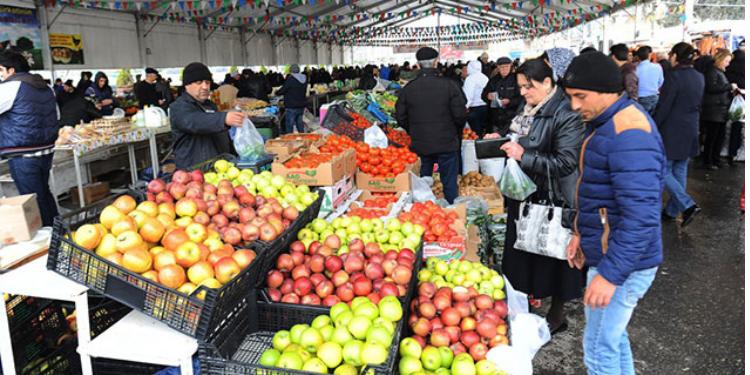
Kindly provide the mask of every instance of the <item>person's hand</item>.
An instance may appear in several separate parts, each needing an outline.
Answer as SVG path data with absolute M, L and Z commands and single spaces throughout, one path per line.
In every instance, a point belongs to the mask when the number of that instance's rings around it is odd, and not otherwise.
M 226 113 L 225 123 L 227 126 L 238 127 L 242 127 L 244 121 L 246 117 L 244 113 L 243 112 L 235 111 L 230 111 Z
M 583 303 L 591 308 L 595 308 L 606 307 L 610 303 L 611 299 L 614 294 L 616 289 L 616 285 L 612 284 L 599 274 L 597 274 L 592 280 L 590 284 L 586 289 L 583 301 Z
M 585 260 L 582 255 L 579 251 L 580 247 L 580 235 L 576 234 L 573 234 L 566 249 L 566 254 L 568 263 L 571 269 L 572 268 L 582 269 L 584 264 Z
M 738 85 L 735 83 L 731 83 L 732 92 L 733 91 L 739 90 L 738 89 Z
M 500 135 L 497 133 L 489 133 L 484 135 L 483 139 L 495 139 L 500 138 Z
M 509 99 L 502 99 L 501 102 L 504 107 L 508 105 L 509 105 L 510 101 Z
M 505 151 L 508 157 L 516 160 L 521 161 L 522 156 L 524 153 L 524 148 L 519 144 L 515 142 L 507 142 L 501 146 L 501 150 Z
M 159 101 L 158 99 L 158 103 L 160 106 L 164 104 L 165 102 L 165 100 L 164 99 L 160 99 Z
M 113 100 L 111 99 L 105 99 L 101 101 L 102 106 L 107 106 L 113 103 Z
M 496 96 L 496 93 L 495 92 L 491 92 L 487 94 L 487 99 L 490 101 L 494 100 Z

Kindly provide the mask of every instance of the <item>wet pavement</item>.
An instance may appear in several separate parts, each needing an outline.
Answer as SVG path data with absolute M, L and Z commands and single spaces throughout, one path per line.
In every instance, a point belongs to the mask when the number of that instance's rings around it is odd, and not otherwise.
M 688 180 L 688 191 L 703 210 L 685 231 L 681 230 L 678 223 L 663 223 L 664 261 L 651 288 L 636 309 L 628 331 L 638 374 L 696 374 L 725 375 L 744 374 L 745 290 L 744 220 L 739 210 L 739 199 L 744 177 L 744 164 L 711 172 L 697 168 L 691 168 Z M 541 349 L 534 360 L 534 373 L 546 375 L 585 374 L 581 341 L 584 322 L 582 303 L 578 300 L 568 304 L 569 329 L 555 336 L 551 342 Z

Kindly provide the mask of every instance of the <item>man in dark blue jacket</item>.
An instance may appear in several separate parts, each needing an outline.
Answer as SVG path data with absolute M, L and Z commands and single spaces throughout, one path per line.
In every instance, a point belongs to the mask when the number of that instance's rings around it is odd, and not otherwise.
M 29 74 L 30 67 L 22 55 L 9 51 L 0 52 L 0 75 L 2 79 L 0 86 L 0 157 L 7 160 L 12 178 L 20 194 L 36 194 L 37 199 L 44 226 L 51 226 L 58 213 L 56 202 L 50 190 L 48 182 L 53 158 L 53 150 L 58 134 L 58 122 L 59 114 L 53 90 L 47 86 L 41 76 Z
M 300 67 L 295 64 L 291 66 L 291 73 L 288 77 L 283 86 L 278 90 L 277 95 L 284 95 L 284 101 L 286 124 L 286 133 L 294 133 L 295 126 L 299 133 L 305 132 L 305 125 L 303 121 L 303 116 L 307 101 L 306 95 L 307 91 L 307 76 L 300 73 Z
M 634 374 L 633 360 L 626 328 L 639 299 L 643 297 L 654 280 L 658 266 L 662 261 L 661 218 L 661 197 L 666 169 L 666 160 L 661 137 L 651 117 L 624 93 L 623 81 L 619 69 L 611 59 L 596 51 L 578 56 L 572 61 L 564 77 L 563 84 L 571 100 L 571 108 L 580 113 L 587 126 L 587 134 L 581 150 L 575 233 L 567 249 L 570 264 L 582 268 L 584 263 L 589 267 L 584 298 L 586 322 L 583 341 L 585 362 L 589 374 Z

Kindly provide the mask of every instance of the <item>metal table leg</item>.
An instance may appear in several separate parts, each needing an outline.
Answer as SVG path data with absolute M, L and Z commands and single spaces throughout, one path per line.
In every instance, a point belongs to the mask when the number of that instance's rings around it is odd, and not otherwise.
M 53 198 L 55 202 L 58 212 L 60 207 L 57 192 L 56 181 L 54 173 L 54 163 L 52 167 L 50 170 L 50 182 L 51 190 L 53 194 Z
M 133 143 L 128 143 L 127 147 L 129 160 L 130 169 L 131 177 L 131 187 L 135 187 L 138 180 L 137 173 L 137 164 L 135 154 L 135 148 Z
M 85 207 L 85 200 L 83 190 L 82 176 L 81 175 L 82 172 L 79 158 L 76 152 L 74 150 L 73 154 L 74 164 L 76 174 L 77 188 L 78 188 L 79 204 L 81 208 Z
M 76 322 L 78 329 L 77 333 L 78 341 L 78 345 L 81 346 L 88 345 L 91 339 L 90 328 L 90 324 L 88 312 L 89 310 L 87 293 L 82 293 L 75 298 L 76 311 L 80 312 L 76 316 Z M 92 375 L 93 373 L 91 358 L 88 354 L 80 354 L 81 362 L 81 368 L 83 375 Z
M 0 295 L 0 358 L 2 361 L 2 372 L 5 374 L 14 374 L 16 373 L 13 353 L 12 342 L 10 335 L 10 330 L 5 301 L 1 292 Z
M 151 132 L 149 138 L 149 143 L 151 159 L 153 173 L 152 174 L 154 179 L 156 179 L 160 170 L 159 163 L 159 157 L 158 152 L 155 132 Z

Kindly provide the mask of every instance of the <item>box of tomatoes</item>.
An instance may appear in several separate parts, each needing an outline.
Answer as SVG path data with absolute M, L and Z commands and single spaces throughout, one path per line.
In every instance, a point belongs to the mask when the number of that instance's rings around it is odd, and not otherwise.
M 424 234 L 423 253 L 423 258 L 436 257 L 448 261 L 465 259 L 475 257 L 477 246 L 475 241 L 470 241 L 469 232 L 466 227 L 466 206 L 462 204 L 447 208 L 441 208 L 432 202 L 415 203 L 398 216 L 403 220 L 408 220 L 421 225 L 427 229 Z
M 411 191 L 411 184 L 410 171 L 418 175 L 420 167 L 420 161 L 418 159 L 412 163 L 405 165 L 403 171 L 397 174 L 385 171 L 386 166 L 378 167 L 377 175 L 372 172 L 366 172 L 361 169 L 357 171 L 356 178 L 357 187 L 363 190 L 373 192 L 394 192 Z
M 314 145 L 309 152 L 299 153 L 290 156 L 286 158 L 280 158 L 274 161 L 272 168 L 272 174 L 284 176 L 289 182 L 298 185 L 302 184 L 312 186 L 330 186 L 335 184 L 346 176 L 352 175 L 356 169 L 356 158 L 354 150 L 349 149 L 339 154 L 327 153 L 320 153 Z

